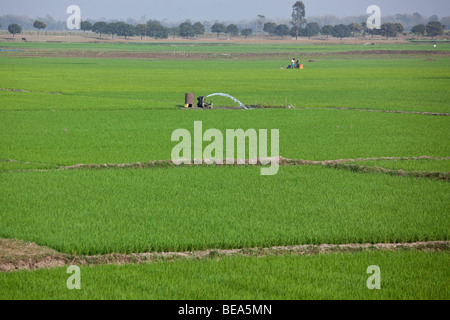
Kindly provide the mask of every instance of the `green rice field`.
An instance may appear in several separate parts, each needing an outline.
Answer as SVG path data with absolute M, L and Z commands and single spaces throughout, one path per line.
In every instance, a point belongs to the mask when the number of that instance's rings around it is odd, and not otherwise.
M 1 269 L 11 258 L 0 246 L 0 299 L 410 299 L 449 299 L 448 244 L 450 233 L 450 44 L 442 43 L 436 48 L 427 43 L 359 45 L 196 43 L 0 43 L 0 219 L 0 238 L 24 240 L 74 256 L 255 248 L 296 245 L 406 243 L 438 241 L 448 243 L 432 253 L 423 250 L 373 251 L 302 255 L 231 256 L 200 260 L 188 259 L 141 264 L 82 266 L 82 290 L 71 291 L 65 287 L 66 267 L 22 271 Z M 208 129 L 279 129 L 279 156 L 305 161 L 298 165 L 281 165 L 276 176 L 261 176 L 259 166 L 178 166 L 172 165 L 126 166 L 169 159 L 176 142 L 170 140 L 174 130 L 182 128 L 194 133 L 194 121 L 202 121 L 203 133 Z M 227 98 L 215 96 L 213 110 L 184 109 L 185 92 L 199 96 L 220 92 L 230 94 L 252 109 L 244 110 Z M 382 274 L 382 290 L 368 290 L 366 267 L 379 264 Z M 381 170 L 348 170 L 319 163 L 327 160 L 364 167 L 396 170 L 391 175 Z M 304 70 L 284 70 L 293 55 L 302 60 Z M 402 173 L 422 172 L 412 177 Z
M 75 299 L 102 299 L 199 300 L 262 300 L 358 299 L 370 300 L 387 299 L 446 299 L 449 294 L 449 268 L 441 268 L 449 263 L 449 252 L 434 253 L 401 251 L 399 252 L 364 252 L 349 254 L 339 254 L 308 256 L 287 255 L 283 256 L 270 256 L 262 258 L 250 257 L 231 257 L 198 261 L 194 260 L 156 263 L 143 265 L 101 266 L 81 268 L 81 290 L 68 290 L 65 281 L 67 277 L 66 268 L 45 269 L 34 271 L 22 271 L 10 273 L 0 273 L 0 299 Z M 368 290 L 366 286 L 367 277 L 366 268 L 371 265 L 379 265 L 381 272 L 381 290 Z

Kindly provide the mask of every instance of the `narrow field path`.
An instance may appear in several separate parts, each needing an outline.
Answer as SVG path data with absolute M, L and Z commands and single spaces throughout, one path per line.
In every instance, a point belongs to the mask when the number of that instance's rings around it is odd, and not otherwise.
M 264 256 L 292 254 L 303 255 L 358 252 L 363 251 L 372 251 L 387 250 L 394 251 L 405 250 L 428 251 L 450 251 L 450 241 L 433 241 L 406 243 L 348 244 L 297 245 L 293 246 L 283 246 L 231 249 L 215 249 L 180 252 L 157 252 L 122 254 L 117 253 L 89 256 L 64 254 L 50 248 L 39 246 L 34 243 L 11 239 L 0 239 L 0 272 L 23 270 L 31 270 L 60 267 L 72 265 L 87 266 L 114 264 L 114 265 L 170 261 L 182 259 L 219 259 L 223 257 L 236 255 L 245 256 L 255 256 L 260 257 Z
M 79 164 L 68 166 L 55 166 L 49 169 L 28 169 L 6 170 L 2 172 L 42 172 L 58 170 L 93 169 L 117 169 L 121 168 L 128 169 L 135 169 L 158 168 L 177 166 L 205 166 L 209 165 L 218 166 L 259 166 L 269 164 L 277 164 L 281 166 L 292 166 L 317 165 L 356 172 L 387 174 L 397 176 L 408 177 L 427 178 L 450 181 L 450 172 L 432 171 L 406 171 L 401 169 L 395 170 L 377 166 L 365 166 L 353 163 L 360 161 L 378 161 L 382 160 L 401 161 L 426 160 L 450 160 L 450 157 L 435 157 L 427 156 L 405 157 L 377 157 L 329 160 L 318 161 L 299 159 L 292 159 L 286 158 L 280 157 L 267 158 L 245 159 L 240 163 L 235 159 L 224 159 L 222 163 L 216 163 L 210 159 L 202 159 L 201 164 L 183 164 L 182 161 L 162 160 L 146 161 L 130 163 L 112 164 L 108 163 L 100 164 Z M 10 159 L 0 159 L 0 161 L 22 164 L 31 164 L 42 165 L 44 164 Z M 227 160 L 232 160 L 234 164 L 227 164 Z

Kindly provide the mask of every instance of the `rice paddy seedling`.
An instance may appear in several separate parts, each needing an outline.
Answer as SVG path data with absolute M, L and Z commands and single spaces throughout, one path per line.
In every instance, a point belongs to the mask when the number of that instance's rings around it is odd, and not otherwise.
M 66 286 L 68 275 L 65 268 L 7 273 L 0 273 L 0 299 L 118 299 L 183 300 L 287 300 L 330 299 L 345 300 L 352 299 L 384 300 L 388 299 L 407 300 L 448 299 L 448 268 L 449 256 L 448 252 L 421 252 L 400 251 L 396 252 L 362 252 L 339 254 L 326 254 L 306 256 L 291 255 L 281 256 L 249 257 L 237 256 L 197 261 L 187 260 L 136 265 L 81 267 L 81 290 L 68 290 Z M 370 275 L 366 272 L 369 265 L 379 265 L 381 276 L 381 290 L 369 290 L 366 285 Z

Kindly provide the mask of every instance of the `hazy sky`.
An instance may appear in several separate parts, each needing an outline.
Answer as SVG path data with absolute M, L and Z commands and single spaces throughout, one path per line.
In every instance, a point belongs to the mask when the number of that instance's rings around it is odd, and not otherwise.
M 44 17 L 49 14 L 58 20 L 64 20 L 69 16 L 66 12 L 67 7 L 72 4 L 77 5 L 81 8 L 82 19 L 123 19 L 132 18 L 139 19 L 145 15 L 146 19 L 156 19 L 161 20 L 166 19 L 173 22 L 189 19 L 199 21 L 230 21 L 249 20 L 253 19 L 259 14 L 265 15 L 269 19 L 289 19 L 292 11 L 292 6 L 296 0 L 14 0 L 10 1 L 0 0 L 0 15 L 8 14 L 25 15 L 32 17 Z M 340 17 L 366 15 L 366 10 L 369 5 L 380 5 L 382 15 L 389 15 L 399 13 L 411 13 L 418 12 L 426 16 L 436 14 L 440 17 L 450 16 L 450 0 L 303 0 L 306 7 L 306 16 L 335 15 Z

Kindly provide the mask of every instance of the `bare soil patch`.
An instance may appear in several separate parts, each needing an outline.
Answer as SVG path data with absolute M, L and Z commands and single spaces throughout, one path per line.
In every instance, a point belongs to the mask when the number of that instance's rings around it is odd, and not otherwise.
M 39 246 L 35 243 L 12 239 L 0 239 L 0 271 L 6 271 L 26 269 L 30 269 L 49 268 L 63 266 L 65 265 L 66 260 L 64 255 L 50 248 Z

